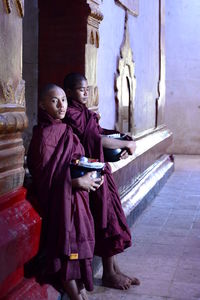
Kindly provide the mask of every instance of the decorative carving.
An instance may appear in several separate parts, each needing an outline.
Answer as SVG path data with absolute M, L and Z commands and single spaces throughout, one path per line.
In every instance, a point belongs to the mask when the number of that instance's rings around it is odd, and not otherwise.
M 91 109 L 95 111 L 99 110 L 98 109 L 99 98 L 98 87 L 96 86 L 89 86 L 89 98 L 87 106 Z
M 90 16 L 96 20 L 100 23 L 103 19 L 103 15 L 99 9 L 99 2 L 97 1 L 91 0 L 87 0 L 87 2 L 90 8 Z
M 97 31 L 96 34 L 96 48 L 99 48 L 99 35 Z
M 21 132 L 26 128 L 28 124 L 28 120 L 26 115 L 25 112 L 16 112 L 18 111 L 13 112 L 9 111 L 9 112 L 0 113 L 0 133 L 8 133 L 20 131 Z
M 0 103 L 8 103 L 17 104 L 24 107 L 25 105 L 25 82 L 24 80 L 20 80 L 16 88 L 15 87 L 12 79 L 8 79 L 8 82 L 6 83 L 4 82 L 0 83 Z
M 21 18 L 24 16 L 24 12 L 21 0 L 16 0 L 16 6 L 19 14 Z
M 90 42 L 91 45 L 94 45 L 94 36 L 93 31 L 91 31 Z
M 116 92 L 117 112 L 117 116 L 116 127 L 119 131 L 124 132 L 129 132 L 134 135 L 134 102 L 136 86 L 136 80 L 134 75 L 134 71 L 135 67 L 133 59 L 132 50 L 130 46 L 129 36 L 128 23 L 128 15 L 126 12 L 125 23 L 125 28 L 124 41 L 120 51 L 120 56 L 118 64 L 118 72 L 116 76 Z
M 98 95 L 98 89 L 96 80 L 97 66 L 97 53 L 99 46 L 99 26 L 100 22 L 103 18 L 103 15 L 99 9 L 100 0 L 87 0 L 87 3 L 89 7 L 90 12 L 87 21 L 87 43 L 85 46 L 85 74 L 88 80 L 89 90 L 89 94 L 88 107 L 95 111 L 99 110 L 98 109 L 99 98 Z
M 6 12 L 6 13 L 10 14 L 11 12 L 11 8 L 10 1 L 8 0 L 3 0 L 4 5 Z
M 135 16 L 138 16 L 139 12 L 139 0 L 115 0 L 115 2 L 123 7 L 127 10 L 132 14 Z
M 16 8 L 20 17 L 22 18 L 24 16 L 24 12 L 23 1 L 21 0 L 14 0 Z M 3 0 L 4 5 L 6 12 L 6 13 L 10 14 L 12 10 L 11 3 L 11 1 L 9 0 Z

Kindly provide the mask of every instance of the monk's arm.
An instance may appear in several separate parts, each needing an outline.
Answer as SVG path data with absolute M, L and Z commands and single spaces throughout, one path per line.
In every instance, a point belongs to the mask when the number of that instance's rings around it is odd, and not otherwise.
M 133 141 L 128 141 L 124 140 L 116 139 L 110 137 L 102 136 L 101 138 L 103 147 L 111 149 L 115 149 L 119 148 L 123 149 L 124 148 L 128 150 L 129 154 L 133 154 L 135 151 L 136 147 L 136 143 Z

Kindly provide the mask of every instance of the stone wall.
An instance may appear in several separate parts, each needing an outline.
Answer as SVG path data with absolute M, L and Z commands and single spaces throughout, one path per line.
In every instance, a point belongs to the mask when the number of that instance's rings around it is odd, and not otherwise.
M 159 1 L 149 1 L 139 0 L 139 12 L 138 16 L 128 15 L 128 22 L 130 38 L 130 43 L 133 54 L 133 59 L 135 63 L 136 90 L 134 108 L 134 125 L 136 134 L 148 129 L 155 128 L 156 108 L 155 102 L 158 97 L 159 65 Z M 115 92 L 114 83 L 117 70 L 117 61 L 120 54 L 120 48 L 122 44 L 124 35 L 125 12 L 124 8 L 118 5 L 113 1 L 103 1 L 101 8 L 104 18 L 100 25 L 100 44 L 98 58 L 98 66 L 97 81 L 99 88 L 99 109 L 102 116 L 101 123 L 104 127 L 111 128 L 115 126 L 116 117 L 115 112 Z
M 167 0 L 166 3 L 166 104 L 165 117 L 167 126 L 173 131 L 174 137 L 173 143 L 169 150 L 171 153 L 194 154 L 200 154 L 200 149 L 199 145 L 200 141 L 200 95 L 199 91 L 200 81 L 200 37 L 199 33 L 200 23 L 200 2 L 193 0 L 189 1 L 185 0 L 176 1 L 172 0 Z

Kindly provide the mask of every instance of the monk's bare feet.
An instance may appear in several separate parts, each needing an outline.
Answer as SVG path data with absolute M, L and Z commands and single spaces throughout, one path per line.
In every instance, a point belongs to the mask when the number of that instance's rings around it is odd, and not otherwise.
M 74 280 L 66 281 L 62 280 L 63 287 L 68 296 L 70 300 L 88 300 L 88 298 L 83 298 L 83 296 L 79 289 L 77 285 L 77 282 Z
M 83 300 L 89 300 L 87 293 L 86 294 L 86 289 L 85 288 L 81 290 L 80 289 L 80 293 L 81 295 Z
M 89 300 L 85 287 L 81 280 L 78 280 L 76 281 L 79 292 L 83 300 Z
M 118 274 L 119 274 L 124 277 L 129 279 L 131 281 L 131 285 L 140 285 L 140 280 L 138 278 L 134 277 L 132 277 L 132 278 L 127 275 L 124 274 L 124 272 L 123 274 L 119 268 L 118 263 L 117 265 L 116 260 L 114 260 L 114 271 Z
M 131 284 L 131 280 L 129 278 L 115 272 L 114 273 L 105 275 L 103 275 L 102 280 L 103 287 L 104 286 L 106 287 L 118 289 L 125 290 L 129 289 Z

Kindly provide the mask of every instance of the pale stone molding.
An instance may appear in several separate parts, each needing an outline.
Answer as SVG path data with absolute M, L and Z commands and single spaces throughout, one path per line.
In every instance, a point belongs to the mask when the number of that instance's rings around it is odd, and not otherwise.
M 116 129 L 122 132 L 130 132 L 132 136 L 134 133 L 134 103 L 136 87 L 136 79 L 134 75 L 135 71 L 135 63 L 134 65 L 132 50 L 130 44 L 128 24 L 128 13 L 126 13 L 125 21 L 125 25 L 124 40 L 120 50 L 120 57 L 118 63 L 116 78 L 116 96 L 117 112 Z
M 139 0 L 115 0 L 115 2 L 119 5 L 123 7 L 127 10 L 130 11 L 128 12 L 135 16 L 138 16 L 139 12 Z
M 157 87 L 158 97 L 156 100 L 156 118 L 155 127 L 164 124 L 164 119 L 165 99 L 165 49 L 165 0 L 159 0 L 159 76 L 158 83 Z
M 103 15 L 100 10 L 99 8 L 100 2 L 99 0 L 87 0 L 87 4 L 89 5 L 90 13 L 87 20 L 87 43 L 85 46 L 85 75 L 88 80 L 89 90 L 89 92 L 88 107 L 95 111 L 98 111 L 99 97 L 96 77 L 97 71 L 97 56 L 99 45 L 99 39 L 100 41 L 99 32 L 99 25 L 100 23 L 103 19 Z

